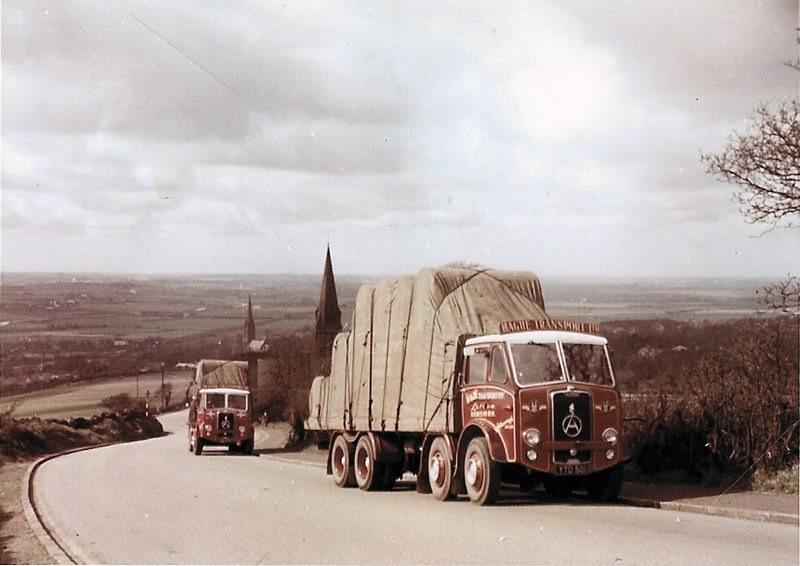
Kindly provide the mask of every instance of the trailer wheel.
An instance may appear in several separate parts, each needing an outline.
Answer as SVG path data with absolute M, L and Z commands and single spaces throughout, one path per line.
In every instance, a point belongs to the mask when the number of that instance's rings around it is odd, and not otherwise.
M 448 451 L 446 443 L 442 437 L 438 437 L 434 439 L 429 451 L 428 462 L 428 476 L 431 490 L 435 498 L 440 501 L 444 501 L 452 498 L 451 489 L 453 473 L 453 464 Z
M 468 494 L 471 501 L 478 505 L 491 505 L 496 501 L 499 494 L 500 480 L 500 471 L 496 462 L 491 459 L 487 441 L 484 437 L 480 436 L 471 440 L 467 447 L 464 463 L 464 477 Z
M 623 475 L 621 466 L 613 469 L 595 474 L 586 479 L 586 487 L 589 498 L 598 501 L 614 501 L 618 498 L 622 485 Z
M 356 445 L 354 463 L 355 479 L 360 489 L 367 491 L 373 491 L 384 487 L 386 479 L 385 476 L 386 470 L 384 462 L 377 462 L 375 459 L 375 453 L 373 445 L 369 436 L 363 435 L 359 439 Z
M 331 461 L 332 475 L 337 486 L 342 487 L 351 487 L 356 485 L 354 471 L 352 464 L 352 447 L 342 435 L 338 435 L 335 440 L 331 452 Z

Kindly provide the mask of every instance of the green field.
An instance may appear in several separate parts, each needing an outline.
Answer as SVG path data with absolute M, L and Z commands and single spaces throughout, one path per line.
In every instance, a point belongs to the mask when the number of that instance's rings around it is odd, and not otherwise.
M 67 384 L 40 391 L 4 397 L 0 401 L 0 411 L 6 411 L 12 403 L 17 403 L 13 416 L 19 418 L 36 416 L 42 418 L 66 419 L 73 417 L 90 417 L 106 410 L 98 404 L 101 399 L 121 393 L 127 393 L 133 397 L 137 395 L 137 380 L 140 398 L 144 398 L 147 391 L 151 391 L 150 406 L 157 410 L 160 406 L 161 373 L 149 373 L 138 376 L 123 377 L 105 381 Z M 173 383 L 172 403 L 184 400 L 185 393 L 194 376 L 194 371 L 168 372 L 165 376 L 165 382 Z

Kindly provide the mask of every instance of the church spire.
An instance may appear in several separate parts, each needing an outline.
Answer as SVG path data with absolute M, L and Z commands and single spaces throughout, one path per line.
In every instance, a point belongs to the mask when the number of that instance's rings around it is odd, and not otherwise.
M 317 363 L 317 371 L 326 375 L 330 369 L 331 347 L 336 334 L 342 330 L 341 317 L 341 312 L 339 307 L 329 246 L 327 246 L 325 264 L 321 283 L 319 304 L 316 313 L 315 351 Z
M 253 312 L 251 296 L 249 294 L 248 299 L 248 308 L 247 317 L 245 325 L 245 345 L 249 344 L 255 337 L 256 332 L 255 329 L 255 322 L 253 316 Z

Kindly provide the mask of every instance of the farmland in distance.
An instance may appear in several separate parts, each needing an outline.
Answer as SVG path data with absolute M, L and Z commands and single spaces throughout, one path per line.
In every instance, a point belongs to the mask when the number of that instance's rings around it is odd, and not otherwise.
M 319 275 L 216 275 L 168 276 L 4 273 L 0 286 L 2 301 L 0 313 L 0 401 L 9 400 L 9 395 L 29 393 L 78 381 L 117 380 L 145 373 L 159 372 L 163 364 L 169 370 L 179 362 L 190 363 L 202 358 L 227 358 L 240 351 L 248 296 L 252 296 L 257 335 L 269 339 L 282 335 L 312 332 L 319 293 Z M 678 320 L 691 324 L 759 316 L 756 292 L 766 281 L 733 279 L 713 280 L 603 280 L 547 278 L 542 281 L 546 307 L 552 316 L 601 322 L 664 319 Z M 360 284 L 375 281 L 377 277 L 337 276 L 337 288 L 345 326 L 349 320 Z

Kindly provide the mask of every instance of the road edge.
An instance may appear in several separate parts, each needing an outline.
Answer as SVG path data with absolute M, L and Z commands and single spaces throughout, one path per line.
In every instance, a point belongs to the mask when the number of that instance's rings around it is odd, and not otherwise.
M 53 454 L 47 455 L 36 460 L 29 466 L 24 476 L 21 488 L 21 501 L 24 515 L 29 527 L 39 541 L 56 564 L 85 564 L 89 562 L 85 557 L 81 556 L 81 552 L 71 546 L 68 550 L 66 541 L 60 541 L 53 531 L 47 526 L 36 506 L 33 490 L 33 478 L 38 468 L 46 462 L 59 457 L 88 450 L 109 446 L 117 443 L 111 442 L 95 445 L 80 447 Z
M 800 516 L 785 513 L 738 508 L 705 505 L 675 501 L 661 501 L 657 500 L 631 497 L 621 497 L 617 500 L 630 506 L 653 508 L 671 511 L 676 511 L 713 516 L 717 516 L 749 520 L 753 521 L 777 523 L 797 526 L 800 521 Z

